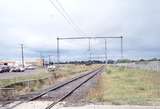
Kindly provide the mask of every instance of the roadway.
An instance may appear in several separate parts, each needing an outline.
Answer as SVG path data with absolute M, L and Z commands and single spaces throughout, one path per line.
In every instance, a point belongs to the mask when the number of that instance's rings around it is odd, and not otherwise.
M 27 70 L 23 72 L 6 72 L 0 73 L 0 79 L 10 79 L 18 77 L 24 77 L 37 74 L 37 69 L 35 70 Z

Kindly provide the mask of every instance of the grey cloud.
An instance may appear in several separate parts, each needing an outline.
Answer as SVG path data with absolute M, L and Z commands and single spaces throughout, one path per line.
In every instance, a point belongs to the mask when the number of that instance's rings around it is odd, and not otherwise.
M 74 21 L 83 31 L 87 33 L 98 34 L 103 34 L 109 36 L 117 36 L 124 35 L 124 44 L 125 54 L 126 58 L 131 58 L 132 56 L 136 58 L 143 57 L 160 57 L 160 47 L 159 43 L 160 39 L 160 30 L 159 32 L 160 24 L 160 6 L 159 8 L 160 1 L 158 0 L 123 0 L 124 1 L 116 0 L 66 0 L 59 0 Z M 70 35 L 78 35 L 72 28 L 49 2 L 50 1 L 39 0 L 35 1 L 29 0 L 24 0 L 23 2 L 19 0 L 13 0 L 11 3 L 10 0 L 2 0 L 0 3 L 0 51 L 5 51 L 5 53 L 2 52 L 0 53 L 1 57 L 9 56 L 9 51 L 4 49 L 17 49 L 18 44 L 23 43 L 28 47 L 32 49 L 29 54 L 29 56 L 39 56 L 31 51 L 44 51 L 47 53 L 56 52 L 56 36 L 63 37 Z M 67 46 L 70 49 L 76 49 L 81 50 L 87 48 L 87 43 L 83 41 L 77 45 L 71 41 L 66 41 L 64 45 L 61 45 L 62 52 L 67 54 Z M 110 49 L 110 55 L 115 55 L 119 50 L 119 42 L 115 41 L 110 41 L 109 45 Z M 103 48 L 102 41 L 95 43 L 97 51 L 101 49 L 103 53 Z M 13 50 L 11 54 L 14 54 L 14 50 Z

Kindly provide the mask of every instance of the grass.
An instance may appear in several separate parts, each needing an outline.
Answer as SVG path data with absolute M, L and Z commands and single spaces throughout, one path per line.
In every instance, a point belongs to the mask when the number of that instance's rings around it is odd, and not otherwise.
M 0 86 L 3 87 L 8 85 L 13 84 L 20 81 L 34 80 L 43 79 L 41 78 L 46 78 L 52 74 L 46 71 L 44 70 L 46 69 L 38 69 L 34 71 L 35 73 L 36 74 L 25 76 L 20 76 L 9 79 L 0 79 Z
M 107 72 L 104 72 L 100 81 L 99 81 L 97 90 L 94 91 L 94 93 L 97 93 L 97 96 L 88 95 L 91 100 L 103 102 L 108 102 L 117 105 L 125 104 L 134 105 L 160 105 L 160 72 L 154 72 L 143 70 L 134 69 L 130 69 L 122 67 L 115 67 L 109 66 L 107 70 Z
M 74 74 L 88 71 L 91 71 L 99 67 L 101 65 L 93 65 L 89 66 L 83 65 L 79 65 L 69 64 L 67 65 L 66 65 L 62 67 L 60 67 L 60 69 L 54 72 L 56 75 L 56 77 L 62 77 L 73 76 Z
M 0 79 L 0 86 L 2 87 L 7 86 L 12 87 L 16 89 L 16 94 L 23 94 L 39 90 L 47 87 L 59 80 L 66 78 L 70 78 L 71 77 L 75 74 L 83 72 L 90 71 L 97 68 L 100 65 L 93 65 L 89 66 L 81 65 L 68 64 L 66 65 L 62 65 L 56 70 L 52 72 L 48 72 L 44 69 L 38 69 L 33 72 L 36 72 L 31 75 L 26 76 L 22 75 L 21 77 L 16 77 L 9 79 Z M 28 82 L 25 82 L 23 81 L 27 81 Z
M 16 82 L 23 81 L 32 80 L 36 80 L 49 77 L 55 75 L 56 73 L 56 78 L 65 77 L 78 73 L 83 72 L 90 70 L 92 70 L 93 67 L 94 69 L 97 68 L 97 65 L 89 66 L 81 65 L 77 65 L 67 64 L 69 65 L 64 65 L 57 70 L 53 72 L 47 72 L 46 70 L 41 68 L 34 71 L 36 73 L 32 75 L 25 76 L 21 75 L 23 76 L 16 77 L 9 79 L 0 79 L 0 85 L 1 87 L 16 83 Z

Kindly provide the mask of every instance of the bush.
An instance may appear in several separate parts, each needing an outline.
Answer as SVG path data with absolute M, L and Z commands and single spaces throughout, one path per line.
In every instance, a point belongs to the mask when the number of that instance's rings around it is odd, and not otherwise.
M 112 71 L 108 69 L 107 72 L 107 74 L 111 74 Z

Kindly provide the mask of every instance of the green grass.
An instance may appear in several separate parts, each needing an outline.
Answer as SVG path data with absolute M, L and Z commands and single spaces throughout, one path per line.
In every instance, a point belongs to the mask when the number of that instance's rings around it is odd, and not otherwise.
M 101 79 L 99 84 L 99 88 L 96 93 L 100 92 L 100 94 L 97 99 L 91 95 L 90 98 L 98 101 L 107 102 L 118 105 L 122 104 L 141 105 L 160 105 L 160 72 L 154 72 L 142 70 L 134 69 L 129 69 L 122 67 L 113 67 L 109 66 L 107 70 L 108 71 L 104 73 Z
M 16 77 L 9 79 L 0 79 L 0 86 L 3 87 L 8 85 L 13 84 L 17 82 L 31 80 L 36 80 L 49 77 L 49 76 L 53 74 L 47 72 L 47 71 L 44 70 L 46 69 L 38 69 L 34 71 L 35 73 L 36 74 L 26 76 L 22 76 Z

